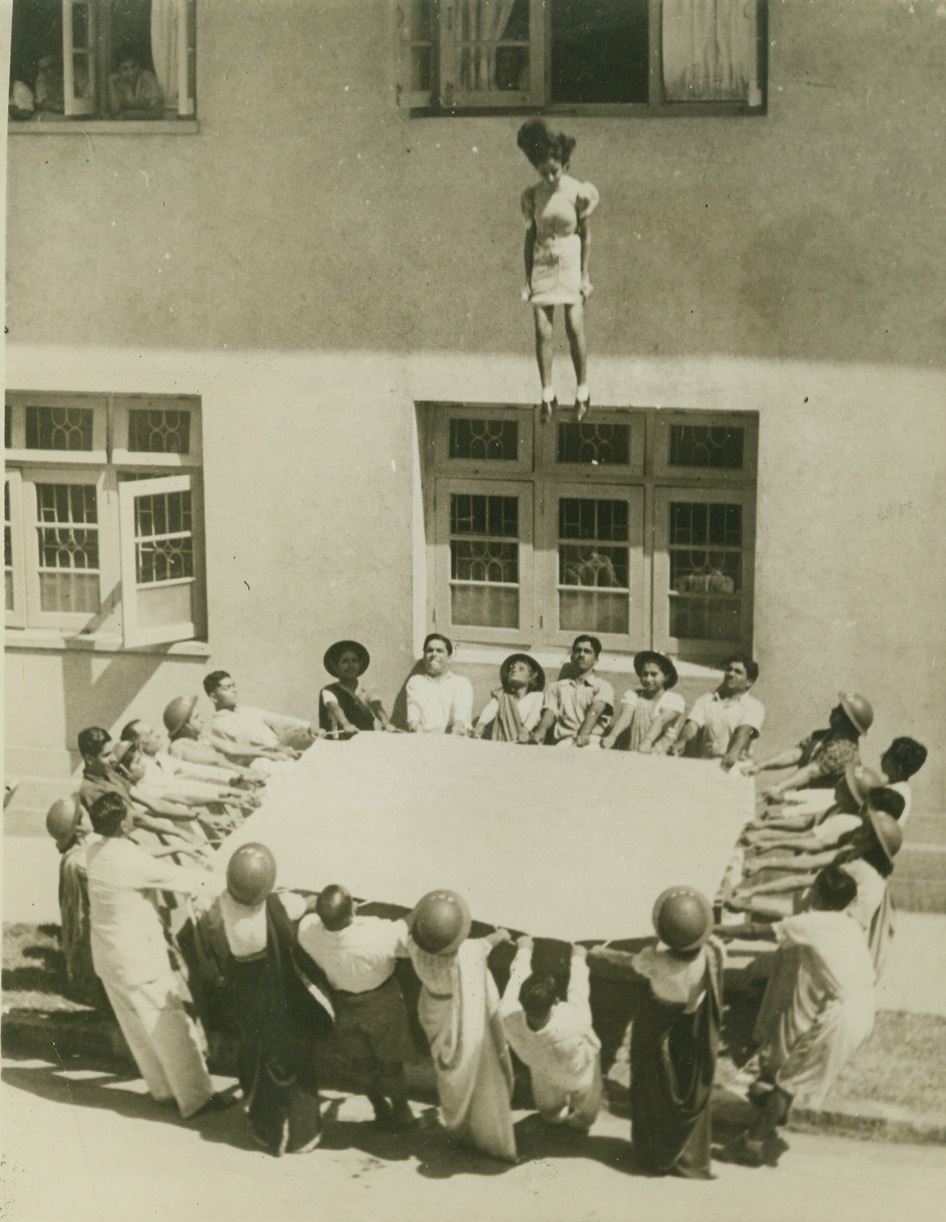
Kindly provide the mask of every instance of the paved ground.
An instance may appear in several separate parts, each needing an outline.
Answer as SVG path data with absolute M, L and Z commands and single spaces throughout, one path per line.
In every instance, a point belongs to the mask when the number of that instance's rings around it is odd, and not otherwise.
M 779 1168 L 757 1170 L 719 1164 L 714 1184 L 650 1179 L 633 1174 L 628 1166 L 627 1121 L 603 1115 L 584 1148 L 561 1147 L 554 1157 L 541 1157 L 543 1138 L 528 1118 L 518 1125 L 520 1148 L 535 1156 L 514 1168 L 450 1152 L 438 1127 L 423 1128 L 405 1139 L 377 1134 L 368 1122 L 369 1109 L 363 1101 L 335 1095 L 335 1124 L 321 1150 L 276 1161 L 253 1147 L 240 1108 L 186 1124 L 142 1093 L 142 1084 L 92 1070 L 67 1070 L 44 1061 L 5 1061 L 0 1092 L 4 1134 L 0 1213 L 5 1222 L 85 1222 L 135 1222 L 147 1218 L 159 1222 L 303 1222 L 319 1215 L 335 1222 L 435 1222 L 616 1222 L 633 1216 L 669 1222 L 789 1222 L 829 1222 L 856 1217 L 859 1222 L 895 1222 L 939 1216 L 946 1187 L 946 1150 L 940 1147 L 889 1146 L 830 1137 L 796 1135 Z

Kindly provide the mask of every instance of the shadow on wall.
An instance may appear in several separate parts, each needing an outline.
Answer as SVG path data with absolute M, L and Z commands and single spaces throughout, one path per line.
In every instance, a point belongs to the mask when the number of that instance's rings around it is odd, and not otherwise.
M 63 659 L 63 681 L 66 745 L 75 764 L 79 762 L 75 743 L 79 731 L 88 726 L 96 725 L 108 728 L 118 723 L 131 704 L 166 660 L 166 651 L 156 652 L 152 646 L 147 654 L 113 654 L 100 672 L 98 668 L 102 655 L 83 646 L 68 648 Z

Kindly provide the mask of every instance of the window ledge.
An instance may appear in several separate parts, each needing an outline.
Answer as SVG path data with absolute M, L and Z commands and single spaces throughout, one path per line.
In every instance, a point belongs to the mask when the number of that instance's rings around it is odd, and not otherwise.
M 120 639 L 113 636 L 72 635 L 57 631 L 44 631 L 36 629 L 22 630 L 7 628 L 5 632 L 5 647 L 6 651 L 87 652 L 118 654 L 151 655 L 177 657 L 208 657 L 211 651 L 209 643 L 200 641 L 185 641 L 159 645 L 154 644 L 127 648 Z
M 531 648 L 513 645 L 499 646 L 468 642 L 461 642 L 456 649 L 454 660 L 461 673 L 464 664 L 492 665 L 498 668 L 506 657 L 511 653 L 525 648 L 551 675 L 568 660 L 568 646 L 537 646 Z M 722 676 L 722 669 L 708 662 L 704 663 L 694 659 L 684 660 L 674 656 L 674 663 L 681 678 L 703 679 L 708 683 L 718 683 Z M 634 674 L 633 658 L 636 650 L 620 653 L 606 647 L 602 651 L 598 669 L 604 672 L 620 674 Z
M 198 134 L 199 122 L 195 119 L 139 120 L 101 120 L 84 117 L 78 117 L 73 119 L 10 121 L 7 128 L 8 135 L 83 135 L 112 134 L 129 136 L 151 134 L 168 134 L 179 135 Z

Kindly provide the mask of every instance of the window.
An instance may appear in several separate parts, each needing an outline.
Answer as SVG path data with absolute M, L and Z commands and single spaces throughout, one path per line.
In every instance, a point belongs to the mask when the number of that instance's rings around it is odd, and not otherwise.
M 184 397 L 68 395 L 18 392 L 8 396 L 6 407 L 7 468 L 5 478 L 5 591 L 8 628 L 55 629 L 69 635 L 92 635 L 129 646 L 164 643 L 206 636 L 201 485 L 201 441 L 199 400 Z
M 11 36 L 11 79 L 30 92 L 15 91 L 21 104 L 11 111 L 11 118 L 38 121 L 65 119 L 159 119 L 195 118 L 196 32 L 194 0 L 14 0 Z
M 421 405 L 419 410 L 429 551 L 430 615 L 440 630 L 461 639 L 513 646 L 568 644 L 579 631 L 595 632 L 609 649 L 630 652 L 649 646 L 692 658 L 716 658 L 722 650 L 751 647 L 757 418 L 754 413 L 713 414 L 684 410 L 596 409 L 584 422 L 561 418 L 537 425 L 534 411 L 509 406 Z
M 625 109 L 633 113 L 681 114 L 765 113 L 766 0 L 396 0 L 399 64 L 398 102 L 403 107 L 453 112 L 489 109 Z

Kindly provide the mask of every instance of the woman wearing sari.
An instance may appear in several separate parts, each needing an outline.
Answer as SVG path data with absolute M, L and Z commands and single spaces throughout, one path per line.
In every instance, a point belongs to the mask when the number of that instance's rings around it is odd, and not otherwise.
M 544 669 L 529 655 L 517 653 L 506 658 L 500 668 L 501 686 L 492 693 L 492 697 L 482 711 L 473 729 L 473 737 L 482 738 L 487 731 L 491 740 L 524 744 L 531 743 L 530 734 L 538 724 L 542 714 L 545 677 Z

